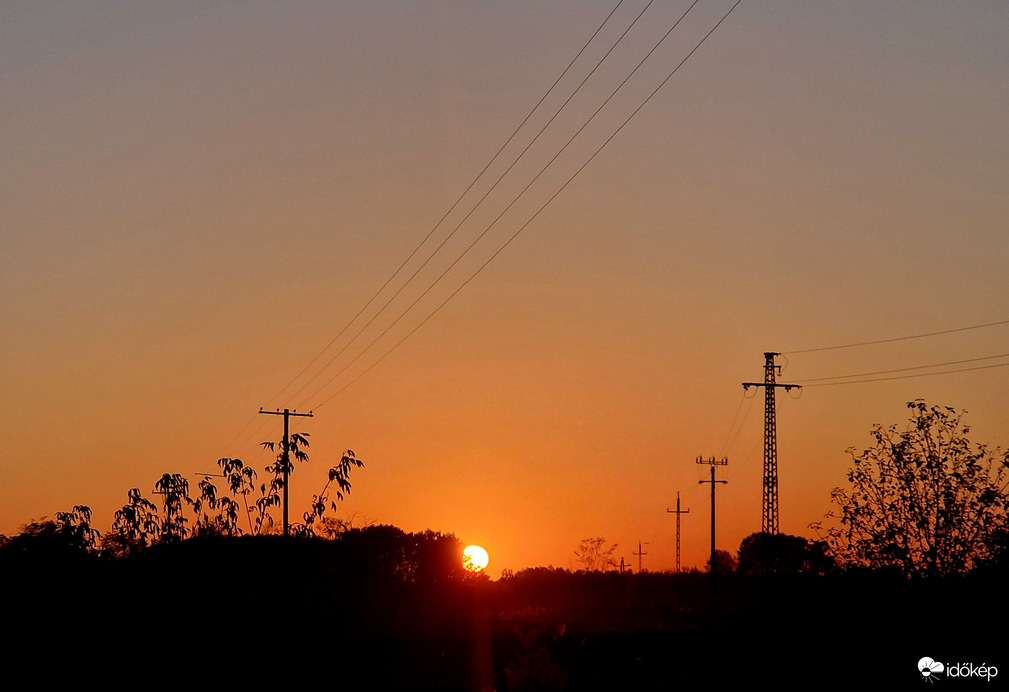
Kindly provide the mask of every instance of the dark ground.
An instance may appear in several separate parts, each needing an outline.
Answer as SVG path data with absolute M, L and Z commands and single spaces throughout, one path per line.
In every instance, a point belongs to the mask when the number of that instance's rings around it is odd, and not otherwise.
M 334 550 L 332 542 L 265 539 L 199 539 L 153 548 L 126 559 L 110 560 L 74 553 L 7 554 L 0 561 L 4 606 L 3 666 L 10 683 L 12 672 L 30 670 L 76 681 L 113 679 L 127 686 L 153 678 L 204 687 L 310 683 L 351 690 L 661 690 L 763 686 L 811 689 L 862 687 L 901 689 L 924 684 L 915 664 L 925 655 L 940 661 L 995 665 L 1009 683 L 1005 579 L 998 573 L 935 582 L 914 582 L 893 574 L 759 576 L 722 574 L 712 602 L 707 574 L 583 574 L 540 568 L 494 582 L 434 568 L 397 573 L 396 563 Z

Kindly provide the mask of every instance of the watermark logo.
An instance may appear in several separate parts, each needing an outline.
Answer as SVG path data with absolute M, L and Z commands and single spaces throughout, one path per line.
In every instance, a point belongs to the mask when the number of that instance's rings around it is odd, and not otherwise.
M 934 681 L 939 678 L 935 677 L 942 674 L 945 668 L 942 662 L 935 661 L 929 657 L 923 657 L 918 662 L 917 666 L 922 678 L 930 682 Z
M 984 663 L 977 665 L 970 663 L 943 663 L 928 657 L 923 657 L 918 661 L 917 668 L 923 680 L 933 682 L 942 679 L 944 674 L 946 679 L 959 678 L 970 678 L 986 680 L 990 682 L 997 676 L 998 670 L 996 666 L 990 666 Z

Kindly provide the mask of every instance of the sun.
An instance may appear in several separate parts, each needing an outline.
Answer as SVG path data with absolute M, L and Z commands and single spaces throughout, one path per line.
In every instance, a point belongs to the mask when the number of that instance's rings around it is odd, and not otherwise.
M 472 572 L 479 572 L 485 569 L 489 562 L 489 555 L 485 549 L 476 545 L 470 545 L 463 549 L 463 566 L 465 570 Z

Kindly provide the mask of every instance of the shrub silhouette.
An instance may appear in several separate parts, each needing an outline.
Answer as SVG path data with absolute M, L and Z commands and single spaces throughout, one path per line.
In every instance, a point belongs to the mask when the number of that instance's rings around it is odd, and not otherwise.
M 982 445 L 972 445 L 967 436 L 969 428 L 962 423 L 962 415 L 951 408 L 930 407 L 920 399 L 907 404 L 912 414 L 905 430 L 877 425 L 872 432 L 874 445 L 859 454 L 850 449 L 854 464 L 848 473 L 849 488 L 835 488 L 831 497 L 837 509 L 826 516 L 840 524 L 826 529 L 819 523 L 812 526 L 824 532 L 832 553 L 845 567 L 896 568 L 907 576 L 938 577 L 965 573 L 993 557 L 1006 526 L 1006 512 L 1009 502 L 1005 490 L 1009 473 L 1009 455 Z

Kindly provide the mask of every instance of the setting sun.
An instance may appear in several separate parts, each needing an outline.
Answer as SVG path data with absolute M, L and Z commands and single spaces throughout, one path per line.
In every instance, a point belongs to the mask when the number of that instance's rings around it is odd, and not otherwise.
M 463 566 L 467 571 L 474 572 L 478 572 L 484 570 L 487 566 L 489 562 L 489 555 L 485 549 L 476 545 L 470 545 L 463 549 Z

